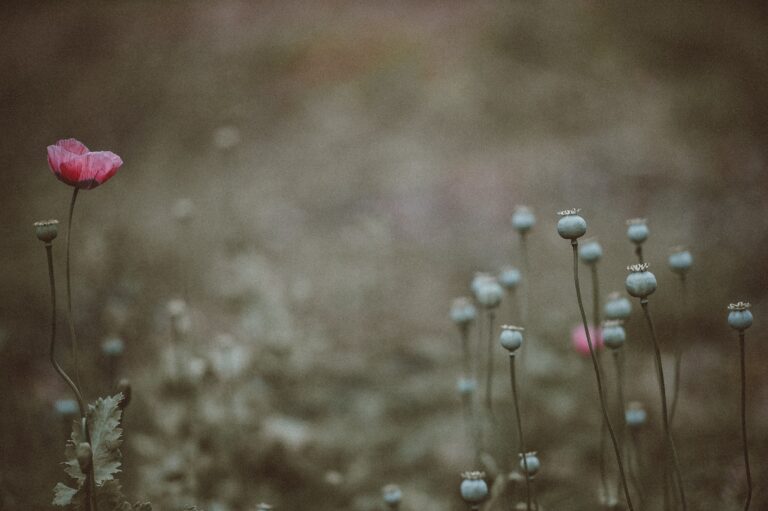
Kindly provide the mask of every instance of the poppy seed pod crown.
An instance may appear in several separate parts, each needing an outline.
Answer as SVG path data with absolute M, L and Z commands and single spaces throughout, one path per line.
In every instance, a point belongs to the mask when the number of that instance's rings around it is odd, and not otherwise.
M 573 241 L 583 236 L 587 230 L 587 224 L 584 218 L 578 215 L 581 209 L 577 208 L 559 211 L 557 214 L 561 217 L 557 224 L 557 230 L 559 235 L 565 239 L 569 239 Z
M 34 223 L 35 232 L 38 239 L 46 243 L 50 243 L 57 237 L 59 220 L 52 219 L 50 220 L 39 221 Z
M 750 302 L 745 302 L 739 301 L 739 302 L 731 304 L 728 307 L 729 312 L 728 317 L 728 323 L 733 328 L 740 331 L 744 331 L 752 325 L 753 320 L 753 316 L 750 310 L 751 306 Z
M 626 277 L 625 285 L 627 292 L 632 296 L 640 298 L 645 298 L 654 292 L 657 287 L 657 282 L 654 274 L 648 271 L 649 266 L 646 262 L 642 264 L 636 264 L 626 267 L 630 274 Z

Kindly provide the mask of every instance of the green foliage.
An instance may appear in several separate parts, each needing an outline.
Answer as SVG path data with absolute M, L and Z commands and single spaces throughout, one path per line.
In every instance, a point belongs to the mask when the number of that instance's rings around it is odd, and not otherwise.
M 120 484 L 115 475 L 120 471 L 121 459 L 120 445 L 122 441 L 122 429 L 120 428 L 121 410 L 118 405 L 122 397 L 122 393 L 111 397 L 99 398 L 94 404 L 90 404 L 87 418 L 92 454 L 92 467 L 95 486 L 94 491 L 95 511 L 151 511 L 151 507 L 148 503 L 132 505 L 128 503 L 122 493 Z M 78 511 L 87 508 L 87 477 L 82 471 L 76 455 L 76 448 L 79 443 L 86 441 L 81 422 L 74 421 L 72 434 L 65 450 L 65 472 L 77 483 L 75 489 L 59 482 L 55 487 L 53 504 Z

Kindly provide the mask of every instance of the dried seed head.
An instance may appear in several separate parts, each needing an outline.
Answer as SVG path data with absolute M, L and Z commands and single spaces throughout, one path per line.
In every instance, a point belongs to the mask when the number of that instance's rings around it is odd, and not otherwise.
M 579 256 L 582 261 L 587 264 L 595 264 L 600 260 L 603 254 L 602 247 L 596 239 L 592 238 L 593 239 L 586 240 L 582 242 L 579 248 Z
M 627 232 L 628 239 L 638 245 L 642 244 L 649 236 L 649 230 L 646 224 L 646 219 L 640 218 L 627 220 L 628 227 Z
M 511 266 L 505 266 L 500 270 L 498 278 L 499 283 L 507 290 L 511 290 L 517 287 L 521 280 L 521 274 L 519 270 Z
M 631 303 L 628 299 L 617 292 L 613 292 L 608 295 L 608 299 L 605 304 L 604 309 L 604 313 L 605 317 L 612 320 L 615 319 L 627 319 L 631 314 L 632 307 Z
M 539 471 L 541 467 L 541 464 L 536 451 L 523 454 L 517 454 L 520 458 L 519 466 L 522 471 L 525 472 L 527 471 L 528 477 L 532 477 L 536 475 Z
M 521 347 L 523 341 L 523 334 L 524 328 L 510 325 L 502 325 L 501 332 L 499 338 L 501 346 L 513 354 Z
M 744 302 L 740 301 L 738 302 L 729 304 L 728 309 L 730 311 L 745 311 L 750 309 L 752 305 L 748 302 Z
M 742 332 L 751 326 L 753 321 L 753 316 L 750 310 L 751 304 L 748 302 L 739 301 L 739 302 L 730 304 L 728 307 L 729 312 L 728 315 L 728 322 L 731 327 Z
M 587 224 L 585 219 L 578 215 L 580 209 L 576 208 L 558 212 L 560 218 L 557 224 L 557 229 L 558 233 L 562 238 L 571 240 L 572 242 L 585 234 L 587 230 Z
M 460 297 L 453 300 L 452 305 L 451 304 L 450 316 L 453 322 L 460 326 L 465 326 L 472 322 L 476 317 L 476 308 L 467 297 Z
M 513 226 L 520 234 L 524 234 L 531 230 L 531 229 L 535 224 L 535 216 L 529 208 L 525 206 L 518 206 L 512 215 L 511 222 Z
M 478 504 L 484 501 L 488 496 L 489 492 L 487 484 L 484 479 L 485 473 L 477 471 L 463 472 L 462 475 L 463 479 L 460 486 L 460 492 L 464 501 L 470 504 Z
M 52 219 L 50 220 L 39 221 L 34 223 L 35 232 L 38 239 L 46 243 L 50 243 L 57 237 L 59 220 Z
M 685 275 L 692 265 L 693 261 L 692 254 L 684 247 L 680 246 L 672 249 L 672 250 L 668 258 L 668 264 L 671 270 L 680 275 Z
M 399 505 L 402 499 L 402 492 L 398 486 L 393 484 L 389 484 L 383 487 L 382 492 L 383 499 L 388 506 L 395 508 Z
M 631 428 L 641 428 L 647 421 L 647 413 L 643 404 L 636 401 L 631 401 L 628 405 L 625 411 L 625 418 L 627 425 Z
M 637 264 L 626 267 L 630 272 L 625 281 L 625 287 L 627 291 L 631 296 L 639 298 L 645 298 L 654 292 L 657 287 L 657 282 L 654 274 L 647 270 L 649 267 L 647 263 Z

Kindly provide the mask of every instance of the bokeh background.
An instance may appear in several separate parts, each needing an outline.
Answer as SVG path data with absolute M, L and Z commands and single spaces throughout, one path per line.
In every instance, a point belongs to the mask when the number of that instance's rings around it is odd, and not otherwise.
M 68 136 L 121 155 L 126 165 L 109 183 L 79 196 L 73 241 L 74 306 L 81 339 L 85 393 L 90 399 L 111 392 L 116 376 L 130 377 L 136 395 L 127 413 L 123 485 L 131 497 L 172 511 L 194 503 L 209 511 L 252 510 L 262 500 L 281 508 L 380 510 L 380 487 L 392 481 L 404 488 L 404 509 L 461 509 L 458 472 L 474 467 L 455 386 L 460 370 L 458 333 L 447 317 L 452 298 L 467 294 L 472 273 L 520 263 L 519 243 L 508 221 L 516 205 L 528 204 L 539 218 L 530 238 L 532 265 L 523 412 L 530 445 L 539 452 L 544 467 L 538 481 L 543 509 L 587 509 L 596 505 L 598 408 L 589 366 L 570 346 L 570 328 L 579 321 L 570 272 L 570 246 L 555 234 L 555 210 L 579 206 L 606 251 L 600 268 L 602 291 L 622 290 L 625 266 L 635 260 L 624 220 L 646 216 L 652 233 L 645 250 L 661 286 L 651 302 L 662 337 L 678 339 L 686 348 L 677 438 L 690 498 L 695 509 L 740 509 L 743 487 L 738 416 L 738 357 L 736 336 L 724 322 L 729 301 L 752 300 L 756 323 L 748 333 L 749 415 L 756 490 L 753 510 L 766 506 L 768 382 L 764 372 L 768 234 L 768 10 L 762 2 L 370 2 L 274 2 L 20 2 L 5 7 L 0 23 L 3 189 L 0 223 L 0 395 L 0 509 L 50 509 L 51 489 L 63 475 L 64 423 L 52 403 L 68 395 L 47 361 L 49 303 L 44 251 L 32 232 L 32 221 L 53 217 L 65 220 L 71 189 L 54 179 L 46 165 L 45 146 Z M 650 408 L 645 467 L 652 495 L 660 457 L 658 401 L 646 333 L 637 310 L 629 325 L 628 394 Z M 184 297 L 190 326 L 176 352 L 195 385 L 176 395 L 165 386 L 173 371 L 167 301 Z M 695 256 L 689 309 L 681 310 L 676 279 L 665 263 L 670 246 L 687 244 Z M 496 397 L 505 439 L 513 436 L 503 353 L 499 352 Z M 100 343 L 117 335 L 125 342 L 125 354 L 116 363 L 105 360 Z M 179 198 L 193 201 L 191 222 L 181 226 L 172 213 Z M 60 290 L 63 286 L 63 238 L 55 243 Z M 69 340 L 62 320 L 58 350 L 66 364 Z M 499 460 L 513 458 L 510 444 L 495 451 Z M 505 303 L 500 320 L 516 319 Z

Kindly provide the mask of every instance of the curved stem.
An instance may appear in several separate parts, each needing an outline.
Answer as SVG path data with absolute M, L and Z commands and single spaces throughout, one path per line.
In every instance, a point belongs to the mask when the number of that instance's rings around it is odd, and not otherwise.
M 670 411 L 670 425 L 674 424 L 679 396 L 681 376 L 682 354 L 681 335 L 683 331 L 683 314 L 688 311 L 687 301 L 688 296 L 685 275 L 681 273 L 680 278 L 681 310 L 678 316 L 677 327 L 677 338 L 675 341 L 675 349 L 674 374 L 673 379 L 674 383 L 672 401 Z
M 50 360 L 56 372 L 58 373 L 73 392 L 76 398 L 80 412 L 82 433 L 85 439 L 90 445 L 91 442 L 90 433 L 87 424 L 87 417 L 85 405 L 82 395 L 78 387 L 57 362 L 55 356 L 56 326 L 56 295 L 55 276 L 53 264 L 52 244 L 47 242 L 45 246 L 46 250 L 51 294 L 52 317 L 51 326 Z M 88 504 L 88 511 L 94 510 L 93 491 L 94 485 L 93 474 L 92 469 L 86 476 L 86 500 Z M 93 466 L 92 460 L 90 465 Z
M 676 479 L 683 511 L 687 511 L 687 503 L 676 450 L 673 438 L 670 430 L 670 426 L 663 369 L 659 345 L 654 325 L 649 312 L 647 298 L 643 298 L 641 303 L 648 326 L 650 331 L 654 349 L 655 361 L 662 405 L 662 414 L 664 430 L 668 446 L 668 450 L 672 460 L 672 468 Z
M 66 241 L 66 277 L 67 299 L 67 318 L 72 346 L 72 354 L 74 369 L 75 380 L 79 388 L 81 387 L 79 371 L 77 341 L 72 312 L 71 273 L 70 275 L 70 248 L 73 213 L 79 189 L 75 186 L 70 204 L 69 210 Z
M 741 391 L 741 422 L 743 449 L 744 455 L 745 470 L 747 486 L 747 494 L 745 499 L 744 510 L 747 511 L 750 506 L 752 494 L 752 481 L 750 468 L 747 436 L 746 417 L 746 382 L 745 359 L 745 335 L 743 329 L 739 333 L 740 355 Z
M 624 470 L 621 453 L 619 449 L 618 442 L 609 418 L 603 386 L 601 371 L 591 339 L 588 326 L 581 295 L 578 274 L 578 242 L 572 239 L 574 279 L 578 303 L 582 320 L 595 373 L 599 399 L 602 413 L 612 442 L 620 474 L 625 497 L 629 511 L 634 511 Z
M 46 247 L 51 295 L 52 316 L 51 325 L 50 360 L 55 370 L 70 388 L 74 394 L 78 404 L 81 418 L 86 416 L 85 404 L 82 396 L 77 386 L 58 363 L 55 357 L 56 326 L 56 292 L 53 262 L 52 245 L 46 242 Z
M 510 378 L 518 432 L 519 452 L 522 453 L 523 466 L 525 474 L 526 484 L 526 497 L 527 499 L 526 510 L 531 511 L 531 489 L 530 478 L 528 475 L 528 467 L 526 453 L 527 452 L 524 441 L 524 437 L 517 390 L 515 367 L 515 354 L 510 354 Z

